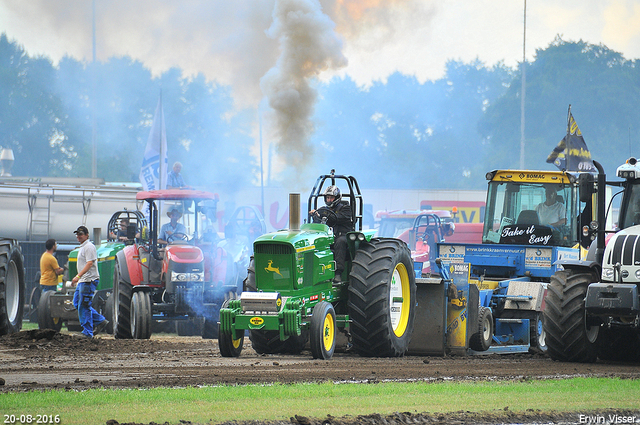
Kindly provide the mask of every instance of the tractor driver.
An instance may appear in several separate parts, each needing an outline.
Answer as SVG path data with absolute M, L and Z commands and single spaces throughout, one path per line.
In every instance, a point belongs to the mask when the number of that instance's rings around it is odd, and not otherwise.
M 158 236 L 158 243 L 165 245 L 171 242 L 175 239 L 185 239 L 187 234 L 187 229 L 183 224 L 178 222 L 182 215 L 179 207 L 174 205 L 167 212 L 167 216 L 171 219 L 170 222 L 163 225 Z
M 545 186 L 545 194 L 546 198 L 545 201 L 537 205 L 535 209 L 540 219 L 540 224 L 557 228 L 562 225 L 566 224 L 566 209 L 563 203 L 558 201 L 558 197 L 556 189 L 551 186 Z
M 337 283 L 341 282 L 341 275 L 344 270 L 347 253 L 347 244 L 346 233 L 354 230 L 354 226 L 351 207 L 347 201 L 342 201 L 342 194 L 337 186 L 331 185 L 325 190 L 324 197 L 326 206 L 309 212 L 314 222 L 321 222 L 323 217 L 327 217 L 327 224 L 332 227 L 335 239 L 333 245 L 334 257 L 336 264 L 335 276 L 332 282 Z M 333 214 L 326 211 L 326 209 L 330 210 Z

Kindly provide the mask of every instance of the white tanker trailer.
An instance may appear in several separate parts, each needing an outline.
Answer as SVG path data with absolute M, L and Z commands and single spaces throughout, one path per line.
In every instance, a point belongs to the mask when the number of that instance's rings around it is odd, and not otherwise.
M 50 237 L 62 242 L 69 241 L 74 242 L 73 231 L 81 224 L 90 229 L 100 229 L 104 235 L 107 223 L 114 211 L 125 209 L 136 210 L 136 193 L 142 189 L 140 185 L 129 184 L 125 185 L 107 184 L 101 179 L 59 178 L 36 178 L 0 177 L 0 235 L 22 241 L 45 241 Z
M 40 257 L 45 250 L 45 241 L 50 238 L 56 239 L 59 245 L 57 257 L 60 264 L 64 265 L 67 260 L 67 255 L 77 244 L 73 232 L 79 225 L 85 225 L 91 232 L 98 229 L 102 237 L 106 236 L 106 227 L 110 217 L 116 210 L 136 210 L 136 194 L 141 188 L 140 184 L 107 184 L 101 179 L 79 178 L 54 178 L 0 177 L 0 237 L 14 239 L 19 241 L 24 257 L 26 303 L 30 305 L 34 290 L 38 286 Z M 95 238 L 92 233 L 91 240 Z

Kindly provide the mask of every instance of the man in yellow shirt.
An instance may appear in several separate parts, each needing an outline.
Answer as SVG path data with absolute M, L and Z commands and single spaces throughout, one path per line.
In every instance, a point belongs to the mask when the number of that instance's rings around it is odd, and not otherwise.
M 40 261 L 40 269 L 41 273 L 40 282 L 40 286 L 43 292 L 56 290 L 58 281 L 58 275 L 60 275 L 64 272 L 63 268 L 59 266 L 57 260 L 53 254 L 56 250 L 57 244 L 55 239 L 48 239 L 45 243 L 46 250 L 42 255 Z

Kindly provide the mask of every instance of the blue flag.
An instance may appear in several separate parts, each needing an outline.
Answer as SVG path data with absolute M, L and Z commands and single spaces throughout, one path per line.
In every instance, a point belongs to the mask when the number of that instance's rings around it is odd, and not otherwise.
M 567 134 L 564 137 L 553 150 L 546 160 L 547 163 L 552 163 L 557 166 L 560 170 L 573 171 L 597 172 L 592 160 L 590 152 L 574 118 L 571 112 L 571 105 L 569 105 Z
M 167 145 L 163 111 L 162 104 L 162 97 L 160 96 L 146 147 L 139 177 L 144 191 L 162 189 L 166 189 L 168 160 L 167 151 Z

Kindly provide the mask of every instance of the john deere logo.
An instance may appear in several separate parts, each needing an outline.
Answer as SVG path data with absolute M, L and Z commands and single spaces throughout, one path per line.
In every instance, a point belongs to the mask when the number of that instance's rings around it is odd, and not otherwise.
M 260 317 L 253 317 L 249 320 L 252 325 L 258 326 L 263 324 L 265 320 Z
M 278 298 L 276 302 L 277 307 L 280 308 L 282 304 L 282 299 L 280 298 Z
M 278 268 L 272 266 L 273 262 L 274 261 L 270 260 L 268 261 L 268 265 L 265 269 L 266 271 L 270 271 L 276 273 L 281 276 L 282 276 L 279 270 L 279 267 L 276 267 Z

